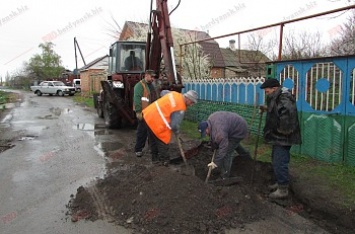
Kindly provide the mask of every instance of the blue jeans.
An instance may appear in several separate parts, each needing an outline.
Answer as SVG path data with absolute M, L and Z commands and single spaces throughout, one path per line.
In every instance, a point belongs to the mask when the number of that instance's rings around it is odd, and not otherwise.
M 289 172 L 288 165 L 290 161 L 290 150 L 291 146 L 287 146 L 273 145 L 272 148 L 272 164 L 275 176 L 278 184 L 281 185 L 288 185 L 289 183 Z

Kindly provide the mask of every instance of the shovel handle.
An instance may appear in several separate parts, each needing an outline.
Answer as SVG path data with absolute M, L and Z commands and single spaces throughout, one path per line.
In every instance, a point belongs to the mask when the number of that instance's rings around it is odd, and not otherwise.
M 208 183 L 209 178 L 211 174 L 212 169 L 210 166 L 209 169 L 207 176 L 205 180 L 205 183 Z M 213 162 L 215 157 L 216 151 L 216 149 L 215 149 L 212 157 L 211 162 Z
M 181 142 L 179 135 L 177 133 L 176 138 L 180 152 L 181 156 L 182 157 L 185 164 L 187 164 L 187 160 L 185 156 L 185 155 Z

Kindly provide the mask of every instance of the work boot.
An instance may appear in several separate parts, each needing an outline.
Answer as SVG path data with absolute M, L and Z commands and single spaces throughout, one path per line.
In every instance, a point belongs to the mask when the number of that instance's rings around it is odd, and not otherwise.
M 140 151 L 136 152 L 135 153 L 137 157 L 142 157 L 143 153 Z
M 288 185 L 278 185 L 278 186 L 277 190 L 269 194 L 269 198 L 274 199 L 280 199 L 287 198 L 288 196 Z
M 268 189 L 271 191 L 276 190 L 278 187 L 278 183 L 273 183 L 275 184 L 268 185 Z
M 156 154 L 152 154 L 152 162 L 154 163 L 155 162 L 159 162 L 159 156 Z

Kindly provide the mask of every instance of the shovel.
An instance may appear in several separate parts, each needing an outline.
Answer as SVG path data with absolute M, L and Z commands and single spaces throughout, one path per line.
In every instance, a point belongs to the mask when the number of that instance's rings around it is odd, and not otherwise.
M 260 117 L 259 121 L 257 134 L 256 139 L 254 152 L 254 156 L 253 167 L 251 177 L 251 184 L 253 184 L 254 180 L 255 169 L 256 165 L 257 156 L 257 152 L 259 140 L 259 138 L 261 127 L 262 120 L 263 114 L 263 110 L 260 114 Z
M 187 163 L 187 159 L 186 159 L 185 155 L 181 142 L 180 138 L 178 134 L 175 134 L 176 138 L 180 152 L 182 159 L 183 157 L 184 165 L 182 165 L 180 169 L 181 169 L 181 174 L 186 175 L 195 175 L 195 168 Z
M 209 170 L 205 180 L 206 185 L 207 184 L 210 176 L 211 174 L 212 169 L 213 168 L 209 167 Z M 215 149 L 212 157 L 211 162 L 213 162 L 215 157 L 215 155 L 217 150 Z

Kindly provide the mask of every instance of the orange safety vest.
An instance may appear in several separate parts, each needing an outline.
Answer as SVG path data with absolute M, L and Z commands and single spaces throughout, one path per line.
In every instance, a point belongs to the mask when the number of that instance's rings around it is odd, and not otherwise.
M 146 108 L 150 103 L 150 92 L 148 92 L 147 85 L 142 79 L 140 82 L 143 88 L 143 94 L 141 98 L 141 102 L 142 110 Z M 133 102 L 133 109 L 135 112 L 135 106 Z
M 156 101 L 151 104 L 143 110 L 143 117 L 148 126 L 152 131 L 156 137 L 166 144 L 170 143 L 172 133 L 170 125 L 170 116 L 173 112 L 178 111 L 186 111 L 186 105 L 182 94 L 174 91 L 172 91 L 160 98 Z
M 141 99 L 142 110 L 146 108 L 150 103 L 150 93 L 149 93 L 145 83 L 142 80 L 140 81 L 143 87 L 143 95 Z

